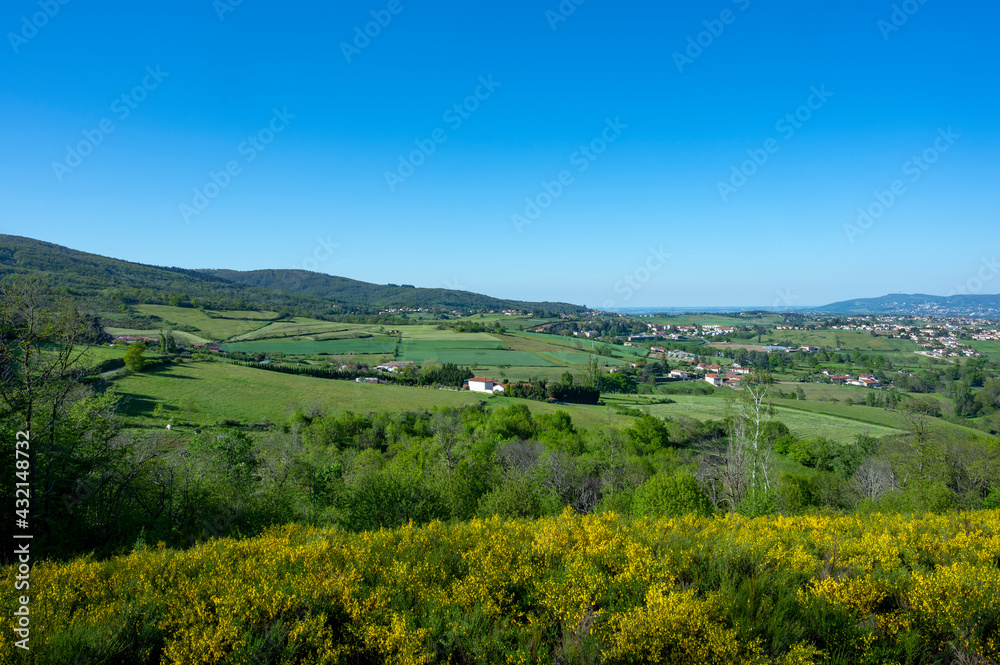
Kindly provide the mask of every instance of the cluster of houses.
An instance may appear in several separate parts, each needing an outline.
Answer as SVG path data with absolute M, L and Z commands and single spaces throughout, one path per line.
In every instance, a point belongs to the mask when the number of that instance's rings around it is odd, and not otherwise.
M 740 328 L 731 326 L 709 325 L 702 325 L 702 331 L 705 336 L 717 336 L 737 332 Z
M 983 334 L 980 327 L 982 323 L 971 319 L 949 319 L 932 323 L 925 321 L 922 327 L 914 327 L 910 322 L 901 322 L 899 317 L 891 317 L 885 316 L 873 321 L 864 321 L 832 326 L 833 329 L 874 333 L 911 340 L 927 350 L 921 354 L 939 358 L 956 357 L 981 357 L 980 353 L 959 338 L 972 330 L 971 338 L 980 341 L 988 339 L 1000 339 L 996 332 Z
M 871 388 L 879 388 L 882 384 L 871 374 L 864 374 L 856 378 L 849 375 L 840 375 L 825 369 L 822 373 L 830 378 L 831 382 Z

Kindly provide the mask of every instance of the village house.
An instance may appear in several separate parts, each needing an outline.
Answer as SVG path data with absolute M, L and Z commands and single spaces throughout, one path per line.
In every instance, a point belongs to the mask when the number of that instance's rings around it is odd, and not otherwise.
M 492 379 L 484 377 L 475 377 L 468 380 L 467 384 L 469 390 L 473 392 L 488 393 L 503 392 L 504 390 L 503 384 Z
M 725 377 L 718 374 L 711 373 L 706 375 L 704 380 L 714 386 L 723 386 L 725 382 Z

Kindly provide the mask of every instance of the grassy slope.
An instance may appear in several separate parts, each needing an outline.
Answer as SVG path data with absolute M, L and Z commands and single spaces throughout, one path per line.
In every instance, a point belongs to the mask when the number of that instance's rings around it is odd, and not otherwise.
M 290 375 L 221 363 L 205 362 L 190 362 L 123 377 L 113 382 L 114 390 L 130 397 L 125 412 L 141 421 L 150 419 L 155 404 L 162 401 L 168 406 L 176 406 L 184 395 L 191 394 L 196 409 L 191 418 L 206 424 L 229 418 L 247 422 L 257 422 L 268 419 L 274 422 L 286 422 L 291 407 L 298 406 L 308 407 L 320 400 L 330 412 L 353 411 L 426 409 L 436 405 L 458 406 L 480 401 L 483 397 L 474 393 L 384 385 L 374 385 Z
M 179 326 L 190 326 L 196 328 L 203 337 L 214 340 L 221 340 L 253 330 L 260 328 L 267 322 L 259 319 L 251 320 L 244 320 L 232 318 L 213 318 L 203 311 L 195 308 L 186 308 L 147 304 L 139 305 L 134 308 L 140 316 L 156 316 L 169 323 Z M 230 317 L 237 313 L 229 312 Z
M 306 338 L 298 341 L 288 340 L 268 340 L 232 343 L 224 343 L 222 347 L 225 351 L 254 353 L 280 353 L 302 355 L 313 355 L 323 353 L 335 355 L 341 355 L 350 353 L 369 354 L 392 354 L 396 344 L 396 339 L 384 336 L 376 336 L 371 338 L 343 340 L 311 341 Z
M 787 400 L 774 400 L 776 411 L 775 419 L 784 422 L 797 437 L 808 438 L 824 436 L 830 439 L 846 443 L 852 443 L 858 434 L 866 432 L 879 437 L 898 431 L 890 423 L 874 417 L 869 421 L 849 419 L 842 415 L 804 409 L 790 408 L 787 404 L 822 404 Z M 726 392 L 715 395 L 700 396 L 670 395 L 675 404 L 655 404 L 641 396 L 605 396 L 605 401 L 611 404 L 638 404 L 639 408 L 659 417 L 673 417 L 684 415 L 703 420 L 724 418 L 730 411 Z M 853 409 L 860 409 L 868 407 L 842 407 Z M 881 413 L 881 409 L 870 409 Z M 654 396 L 652 402 L 659 398 Z
M 161 331 L 153 329 L 137 329 L 110 327 L 104 327 L 105 331 L 114 336 L 128 335 L 135 336 L 143 336 L 150 337 L 155 339 L 159 337 Z M 174 338 L 179 342 L 190 344 L 201 343 L 203 344 L 211 342 L 212 340 L 196 334 L 182 331 L 173 331 Z
M 762 336 L 762 343 L 778 343 L 786 341 L 799 345 L 808 345 L 831 349 L 836 348 L 836 339 L 840 340 L 841 344 L 840 348 L 845 351 L 852 351 L 856 350 L 869 353 L 914 352 L 922 348 L 911 340 L 901 339 L 890 339 L 885 336 L 874 337 L 869 334 L 849 331 L 827 330 L 806 331 L 802 330 L 772 330 Z
M 113 389 L 129 397 L 124 412 L 138 423 L 153 424 L 152 412 L 157 402 L 163 402 L 170 412 L 175 409 L 183 395 L 191 394 L 195 406 L 191 420 L 207 425 L 226 419 L 235 419 L 244 422 L 258 422 L 266 419 L 283 424 L 294 406 L 308 407 L 320 401 L 328 412 L 356 411 L 360 412 L 417 410 L 440 406 L 458 406 L 477 403 L 489 398 L 476 393 L 390 385 L 374 385 L 290 375 L 221 363 L 191 362 L 122 377 L 114 381 Z M 551 413 L 558 409 L 569 412 L 579 426 L 588 428 L 607 425 L 607 411 L 603 406 L 551 405 L 539 402 L 509 398 L 491 398 L 491 406 L 524 403 L 534 413 Z M 632 419 L 614 415 L 612 421 L 619 424 Z M 174 411 L 175 422 L 181 416 Z

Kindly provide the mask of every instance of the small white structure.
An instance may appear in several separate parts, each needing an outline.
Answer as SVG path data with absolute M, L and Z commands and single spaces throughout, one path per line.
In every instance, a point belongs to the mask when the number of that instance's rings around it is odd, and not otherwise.
M 484 377 L 475 377 L 468 380 L 469 390 L 473 392 L 489 393 L 502 392 L 504 391 L 503 385 L 491 379 Z
M 395 372 L 400 371 L 408 367 L 412 367 L 415 363 L 412 361 L 389 361 L 377 366 L 376 369 L 382 371 Z

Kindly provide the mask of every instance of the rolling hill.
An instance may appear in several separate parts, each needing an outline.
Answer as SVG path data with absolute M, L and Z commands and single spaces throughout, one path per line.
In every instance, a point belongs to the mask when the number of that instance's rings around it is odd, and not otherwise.
M 262 270 L 248 271 L 193 269 L 147 265 L 79 251 L 47 242 L 19 236 L 0 235 L 0 277 L 10 274 L 33 274 L 42 276 L 54 291 L 88 299 L 94 307 L 107 308 L 122 303 L 150 303 L 200 305 L 223 309 L 255 309 L 288 310 L 319 315 L 351 313 L 367 314 L 386 308 L 434 308 L 468 310 L 512 309 L 569 313 L 583 311 L 582 307 L 568 303 L 532 302 L 501 299 L 465 291 L 392 285 L 380 285 L 300 270 Z
M 812 309 L 813 313 L 832 314 L 885 314 L 939 316 L 958 316 L 984 318 L 1000 318 L 1000 296 L 994 294 L 938 296 L 922 294 L 890 294 L 882 297 L 847 300 Z

